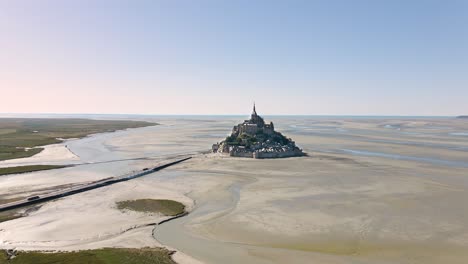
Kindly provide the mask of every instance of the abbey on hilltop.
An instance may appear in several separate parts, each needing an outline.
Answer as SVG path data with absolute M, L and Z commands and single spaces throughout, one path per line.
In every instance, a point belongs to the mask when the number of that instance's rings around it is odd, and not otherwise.
M 305 154 L 302 150 L 295 145 L 295 142 L 280 133 L 275 131 L 273 123 L 266 124 L 263 118 L 257 114 L 254 103 L 253 110 L 250 120 L 245 120 L 244 122 L 233 127 L 232 133 L 223 141 L 212 146 L 212 151 L 216 153 L 227 153 L 231 156 L 238 157 L 261 158 L 279 158 L 299 156 L 304 156 Z

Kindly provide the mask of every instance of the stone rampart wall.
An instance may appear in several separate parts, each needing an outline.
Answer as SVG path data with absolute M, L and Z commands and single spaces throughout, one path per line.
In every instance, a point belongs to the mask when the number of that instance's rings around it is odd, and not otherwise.
M 253 153 L 251 152 L 243 152 L 231 151 L 230 154 L 230 156 L 234 157 L 238 157 L 253 158 Z
M 256 152 L 253 156 L 253 157 L 258 159 L 271 158 L 282 158 L 298 156 L 302 156 L 303 154 L 302 152 L 298 151 L 287 151 L 283 152 Z

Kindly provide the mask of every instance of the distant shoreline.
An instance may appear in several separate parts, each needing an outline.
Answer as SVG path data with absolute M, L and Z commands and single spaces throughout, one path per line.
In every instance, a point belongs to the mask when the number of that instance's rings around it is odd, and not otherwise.
M 101 120 L 93 119 L 71 118 L 50 119 L 42 118 L 0 118 L 0 133 L 2 136 L 2 144 L 0 147 L 0 161 L 31 157 L 45 150 L 39 147 L 53 144 L 62 143 L 67 139 L 76 138 L 83 138 L 93 134 L 100 133 L 113 132 L 121 130 L 159 125 L 158 123 L 144 121 L 124 120 Z
M 0 118 L 45 118 L 49 119 L 60 118 L 83 118 L 88 119 L 111 120 L 135 120 L 151 118 L 203 118 L 210 117 L 221 118 L 226 117 L 230 118 L 239 117 L 243 118 L 249 115 L 248 113 L 242 114 L 73 114 L 51 113 L 0 113 Z M 351 114 L 347 115 L 319 114 L 264 114 L 263 116 L 271 118 L 277 117 L 278 118 L 286 117 L 311 118 L 357 118 L 361 119 L 366 118 L 372 119 L 381 118 L 388 119 L 386 118 L 419 119 L 427 118 L 431 119 L 436 118 L 457 118 L 465 116 L 447 115 L 391 115 L 355 115 Z

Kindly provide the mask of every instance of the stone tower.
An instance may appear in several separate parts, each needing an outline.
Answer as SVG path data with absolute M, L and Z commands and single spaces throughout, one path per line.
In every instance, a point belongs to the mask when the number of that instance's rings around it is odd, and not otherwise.
M 250 123 L 256 124 L 260 128 L 264 126 L 264 122 L 263 118 L 258 115 L 256 111 L 255 102 L 253 106 L 253 111 L 251 115 Z
M 254 118 L 252 117 L 257 117 L 258 116 L 256 111 L 255 102 L 253 106 L 253 111 L 251 117 Z

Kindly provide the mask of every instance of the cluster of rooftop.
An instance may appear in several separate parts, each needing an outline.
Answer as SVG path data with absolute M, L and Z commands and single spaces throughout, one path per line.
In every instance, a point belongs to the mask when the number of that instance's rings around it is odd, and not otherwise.
M 262 117 L 257 114 L 254 103 L 253 111 L 249 120 L 245 120 L 244 122 L 233 127 L 231 135 L 229 136 L 223 141 L 212 146 L 212 151 L 216 153 L 227 153 L 231 156 L 236 157 L 261 158 L 281 158 L 299 156 L 304 156 L 305 154 L 302 150 L 295 145 L 295 142 L 274 130 L 274 125 L 271 121 L 268 125 Z

